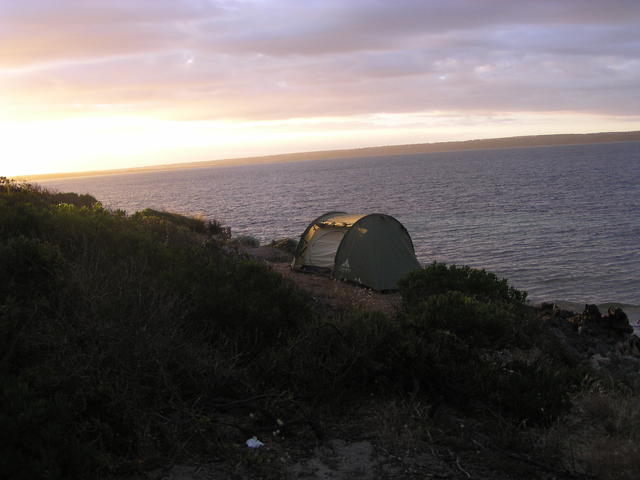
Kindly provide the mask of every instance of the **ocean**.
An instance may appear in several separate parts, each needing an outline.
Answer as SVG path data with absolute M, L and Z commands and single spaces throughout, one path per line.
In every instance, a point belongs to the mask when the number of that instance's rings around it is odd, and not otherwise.
M 580 311 L 586 303 L 621 305 L 632 318 L 640 318 L 640 141 L 602 144 L 484 150 L 225 167 L 212 167 L 41 181 L 47 188 L 93 194 L 107 207 L 132 212 L 149 207 L 216 219 L 232 229 L 233 235 L 250 234 L 264 242 L 283 237 L 298 238 L 310 221 L 326 211 L 337 210 L 356 213 L 380 212 L 393 215 L 406 226 L 412 237 L 419 261 L 426 264 L 435 261 L 487 269 L 509 280 L 511 285 L 527 291 L 532 302 L 553 301 Z

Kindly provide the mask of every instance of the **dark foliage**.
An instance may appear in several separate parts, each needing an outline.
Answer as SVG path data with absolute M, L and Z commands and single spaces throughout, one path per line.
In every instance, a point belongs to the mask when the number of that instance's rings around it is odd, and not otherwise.
M 38 185 L 23 183 L 4 177 L 0 176 L 0 192 L 2 192 L 4 201 L 8 204 L 16 205 L 21 204 L 28 203 L 39 206 L 48 205 L 69 204 L 77 207 L 92 207 L 98 202 L 93 196 L 86 194 L 52 192 Z
M 560 355 L 562 346 L 552 340 L 525 305 L 526 293 L 518 291 L 491 273 L 470 268 L 434 263 L 422 270 L 413 272 L 400 283 L 404 309 L 402 318 L 408 330 L 414 333 L 405 340 L 412 346 L 404 349 L 414 353 L 413 363 L 421 366 L 416 372 L 415 380 L 429 391 L 438 393 L 451 402 L 465 404 L 472 399 L 479 399 L 487 405 L 522 421 L 545 424 L 551 422 L 570 407 L 570 394 L 576 390 L 584 374 L 562 360 L 570 355 Z
M 319 316 L 307 297 L 282 276 L 223 247 L 225 229 L 216 223 L 148 209 L 130 216 L 105 209 L 91 196 L 49 192 L 39 187 L 0 179 L 0 458 L 1 478 L 86 478 L 99 472 L 144 466 L 147 458 L 174 457 L 191 449 L 212 452 L 223 443 L 216 418 L 230 405 L 246 405 L 246 399 L 277 397 L 294 409 L 324 404 L 336 409 L 359 403 L 372 392 L 443 399 L 459 406 L 484 405 L 519 422 L 549 423 L 567 410 L 569 393 L 580 382 L 580 372 L 565 363 L 557 348 L 531 318 L 524 304 L 526 296 L 488 272 L 436 263 L 402 281 L 403 311 L 394 319 L 379 313 L 350 312 Z
M 94 199 L 91 205 L 56 202 L 62 197 L 33 186 L 5 181 L 0 199 L 0 349 L 2 353 L 0 397 L 0 446 L 6 478 L 78 478 L 91 469 L 113 468 L 124 461 L 170 452 L 193 417 L 192 405 L 200 398 L 236 398 L 255 393 L 244 372 L 249 364 L 266 349 L 283 344 L 301 321 L 310 316 L 305 297 L 281 276 L 241 258 L 223 255 L 216 241 L 206 241 L 212 230 L 199 220 L 146 213 L 129 216 L 103 209 Z M 176 421 L 168 425 L 159 419 L 168 417 Z M 63 198 L 76 201 L 72 194 Z
M 171 212 L 155 210 L 148 208 L 134 214 L 133 217 L 144 222 L 149 224 L 158 223 L 170 224 L 174 226 L 183 227 L 193 232 L 209 235 L 218 235 L 226 239 L 231 235 L 228 227 L 224 227 L 216 220 L 210 220 L 206 221 L 201 218 L 186 216 Z
M 399 287 L 403 297 L 408 304 L 413 304 L 428 296 L 453 291 L 461 292 L 468 296 L 472 296 L 482 301 L 496 301 L 522 303 L 526 301 L 527 294 L 510 287 L 505 279 L 499 279 L 495 274 L 466 266 L 459 267 L 455 265 L 448 266 L 444 264 L 435 262 L 425 268 L 411 272 L 404 280 L 400 282 Z

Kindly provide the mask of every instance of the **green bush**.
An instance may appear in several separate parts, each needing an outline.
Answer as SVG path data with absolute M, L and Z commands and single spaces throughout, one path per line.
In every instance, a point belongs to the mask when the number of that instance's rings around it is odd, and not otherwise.
M 183 227 L 192 232 L 210 235 L 219 235 L 225 237 L 228 233 L 228 228 L 223 227 L 217 220 L 211 220 L 207 221 L 202 218 L 198 217 L 187 216 L 172 212 L 155 210 L 156 209 L 147 208 L 132 215 L 132 218 L 140 220 L 148 224 L 168 224 L 177 227 Z
M 0 451 L 7 476 L 66 478 L 84 478 L 88 469 L 111 470 L 134 459 L 140 463 L 148 456 L 173 455 L 177 446 L 189 441 L 206 442 L 215 437 L 215 423 L 204 433 L 194 406 L 198 401 L 241 398 L 255 394 L 258 381 L 249 377 L 250 366 L 259 362 L 261 353 L 284 343 L 311 314 L 306 296 L 297 291 L 290 282 L 266 268 L 239 257 L 224 255 L 216 242 L 202 242 L 201 223 L 184 222 L 180 217 L 145 214 L 129 216 L 106 210 L 97 201 L 90 206 L 53 202 L 49 193 L 38 187 L 7 182 L 0 191 L 0 336 L 2 378 Z M 194 439 L 194 431 L 203 433 Z
M 352 311 L 341 314 L 330 319 L 320 319 L 315 322 L 303 325 L 299 333 L 291 339 L 288 348 L 281 352 L 274 371 L 287 373 L 281 379 L 288 388 L 294 388 L 296 393 L 334 401 L 373 390 L 398 384 L 394 371 L 395 367 L 390 357 L 390 349 L 398 345 L 399 325 L 381 313 Z
M 0 453 L 3 459 L 0 463 L 0 477 L 5 478 L 30 480 L 37 478 L 63 479 L 72 478 L 86 478 L 96 467 L 97 452 L 91 447 L 89 442 L 83 442 L 76 436 L 80 419 L 76 413 L 72 399 L 60 392 L 45 394 L 37 390 L 23 379 L 3 373 L 0 388 Z
M 211 340 L 223 333 L 235 342 L 241 343 L 247 355 L 255 355 L 275 342 L 281 344 L 286 341 L 289 335 L 311 316 L 308 297 L 294 287 L 292 282 L 263 266 L 244 259 L 232 259 L 228 257 L 209 257 L 209 262 L 203 262 L 199 255 L 190 262 L 188 271 L 175 272 L 176 283 L 183 288 L 189 288 L 184 293 L 190 300 L 192 306 L 189 312 L 189 322 L 199 331 L 203 338 Z
M 95 199 L 58 193 L 5 180 L 0 181 L 0 458 L 0 476 L 11 478 L 84 478 L 144 463 L 154 457 L 175 458 L 191 450 L 214 452 L 223 427 L 215 421 L 229 404 L 260 410 L 265 405 L 251 399 L 276 398 L 309 410 L 320 401 L 334 408 L 360 404 L 372 391 L 392 395 L 423 395 L 461 405 L 480 403 L 520 421 L 548 423 L 568 408 L 568 396 L 579 380 L 578 371 L 563 363 L 564 356 L 543 350 L 553 344 L 543 337 L 523 306 L 526 296 L 487 272 L 434 264 L 400 282 L 404 308 L 397 317 L 356 311 L 338 313 L 321 309 L 284 277 L 240 255 L 231 254 L 201 220 L 149 209 L 129 216 L 103 208 Z M 520 359 L 515 353 L 538 344 L 542 353 Z M 231 242 L 258 244 L 240 237 Z
M 547 359 L 539 359 L 534 362 L 513 361 L 501 366 L 498 370 L 493 371 L 486 389 L 486 396 L 504 412 L 512 415 L 522 421 L 533 423 L 549 424 L 568 411 L 571 406 L 571 395 L 576 389 L 582 378 L 581 372 Z
M 297 241 L 291 238 L 282 238 L 276 239 L 271 241 L 268 245 L 270 247 L 279 249 L 283 251 L 292 255 L 294 254 L 297 247 L 298 243 Z
M 64 260 L 59 247 L 47 241 L 18 234 L 18 235 L 4 239 L 0 238 L 0 277 L 2 281 L 0 285 L 0 298 L 19 298 L 30 301 L 55 294 L 61 285 L 61 274 L 64 264 Z
M 15 181 L 15 180 L 0 176 L 0 193 L 5 201 L 8 201 L 14 204 L 23 203 L 30 203 L 41 206 L 48 205 L 69 204 L 78 207 L 91 207 L 99 202 L 94 197 L 88 194 L 80 194 L 70 192 L 62 193 L 48 190 L 38 185 Z
M 399 282 L 399 289 L 406 306 L 410 306 L 418 303 L 430 295 L 442 294 L 451 291 L 457 291 L 484 301 L 493 301 L 512 302 L 521 304 L 525 303 L 527 294 L 510 287 L 505 279 L 499 279 L 495 274 L 466 266 L 459 267 L 454 265 L 449 266 L 445 264 L 435 262 L 423 269 L 411 272 L 404 279 Z
M 436 392 L 451 402 L 463 404 L 474 398 L 521 421 L 525 420 L 531 423 L 549 423 L 570 408 L 569 397 L 580 382 L 581 375 L 574 367 L 564 363 L 563 359 L 570 356 L 544 350 L 563 348 L 544 336 L 541 326 L 525 306 L 526 294 L 509 286 L 507 282 L 483 270 L 434 263 L 423 270 L 412 272 L 399 283 L 404 305 L 401 321 L 409 333 L 405 338 L 405 344 L 398 350 L 412 355 L 411 362 L 419 367 L 415 370 L 416 380 L 426 391 Z M 543 356 L 525 353 L 534 347 L 542 351 Z M 506 362 L 502 358 L 510 358 L 516 355 L 526 359 Z
M 247 247 L 256 248 L 260 246 L 260 241 L 255 237 L 248 235 L 242 235 L 231 238 L 227 243 L 232 246 L 240 246 Z
M 408 325 L 420 335 L 428 335 L 430 331 L 439 330 L 449 332 L 460 338 L 473 347 L 488 348 L 488 347 L 499 348 L 513 338 L 516 321 L 511 310 L 498 305 L 480 301 L 459 291 L 449 291 L 445 293 L 432 295 L 428 297 L 415 307 L 414 314 L 408 316 Z

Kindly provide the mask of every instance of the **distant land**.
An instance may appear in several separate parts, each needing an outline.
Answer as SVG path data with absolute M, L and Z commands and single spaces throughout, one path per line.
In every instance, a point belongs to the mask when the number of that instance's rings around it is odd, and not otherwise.
M 561 134 L 522 136 L 460 141 L 397 145 L 291 153 L 262 156 L 235 158 L 207 161 L 190 162 L 118 169 L 17 176 L 13 178 L 30 181 L 89 176 L 135 173 L 208 167 L 297 162 L 302 161 L 399 155 L 445 152 L 452 151 L 479 150 L 542 146 L 575 145 L 620 142 L 640 141 L 640 131 L 630 131 L 626 132 L 607 132 L 583 134 Z

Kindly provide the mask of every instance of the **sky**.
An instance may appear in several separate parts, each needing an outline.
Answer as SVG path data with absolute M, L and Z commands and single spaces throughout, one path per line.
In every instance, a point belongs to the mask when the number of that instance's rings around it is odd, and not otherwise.
M 81 0 L 0 0 L 0 176 L 107 169 L 303 151 L 542 134 L 640 130 L 640 0 Z

